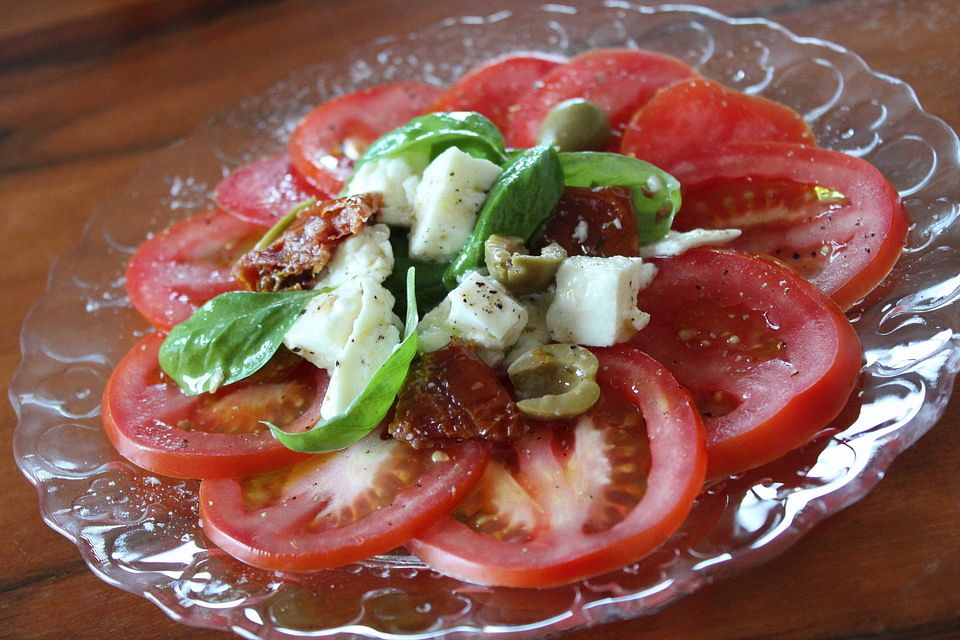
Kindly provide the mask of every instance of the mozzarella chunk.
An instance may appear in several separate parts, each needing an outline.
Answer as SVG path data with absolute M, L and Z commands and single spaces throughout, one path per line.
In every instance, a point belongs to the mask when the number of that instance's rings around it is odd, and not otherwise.
M 374 279 L 356 278 L 346 282 L 333 291 L 320 294 L 313 300 L 283 338 L 286 346 L 319 367 L 329 370 L 331 374 L 320 412 L 323 419 L 329 419 L 345 412 L 353 401 L 366 387 L 376 372 L 400 343 L 400 320 L 393 314 L 394 296 Z
M 375 191 L 383 194 L 383 203 L 376 215 L 377 221 L 394 226 L 409 227 L 413 221 L 412 195 L 419 183 L 419 174 L 423 167 L 416 167 L 403 158 L 380 158 L 363 164 L 350 179 L 346 196 Z
M 410 233 L 409 252 L 411 257 L 425 260 L 441 262 L 453 258 L 463 246 L 475 225 L 478 212 L 486 198 L 486 194 L 501 172 L 500 167 L 488 160 L 476 159 L 452 146 L 439 155 L 424 171 L 413 201 L 414 218 Z
M 342 242 L 335 251 L 331 260 L 320 274 L 320 278 L 314 288 L 334 287 L 339 286 L 354 278 L 367 278 L 381 283 L 391 274 L 394 264 L 393 251 L 389 240 L 390 230 L 385 224 L 379 224 L 365 227 Z
M 590 346 L 609 346 L 623 342 L 647 324 L 650 316 L 637 308 L 637 293 L 651 283 L 657 269 L 639 258 L 616 256 L 607 258 L 576 256 L 564 261 L 557 272 L 555 296 L 546 313 L 546 320 L 552 340 Z
M 421 352 L 435 351 L 447 345 L 453 336 L 475 343 L 479 356 L 488 364 L 495 366 L 503 360 L 505 350 L 516 343 L 528 321 L 528 313 L 525 307 L 510 295 L 509 291 L 499 282 L 490 277 L 472 271 L 435 309 L 425 315 L 418 326 Z
M 525 296 L 519 300 L 527 311 L 528 315 L 528 320 L 515 344 L 507 352 L 503 362 L 504 366 L 509 366 L 519 357 L 530 350 L 544 345 L 550 342 L 550 333 L 546 321 L 546 312 L 552 301 L 552 295 L 548 293 L 542 293 Z
M 352 286 L 348 285 L 329 292 L 319 294 L 308 303 L 299 317 L 285 334 L 283 341 L 286 347 L 320 368 L 329 370 L 334 368 L 340 353 L 348 341 L 355 321 L 360 312 L 362 299 L 360 295 L 359 281 Z
M 696 247 L 722 245 L 740 236 L 742 230 L 733 228 L 712 230 L 704 229 L 695 229 L 685 232 L 671 230 L 666 237 L 656 242 L 640 247 L 638 254 L 643 258 L 676 256 Z

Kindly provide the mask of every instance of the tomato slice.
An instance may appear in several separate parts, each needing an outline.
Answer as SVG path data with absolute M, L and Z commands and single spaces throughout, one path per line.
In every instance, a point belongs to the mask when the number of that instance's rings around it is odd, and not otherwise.
M 180 222 L 150 238 L 140 246 L 130 259 L 126 273 L 126 286 L 132 305 L 152 324 L 165 330 L 187 319 L 203 303 L 219 294 L 243 288 L 234 278 L 231 271 L 233 262 L 251 248 L 264 232 L 263 227 L 240 220 L 221 211 L 209 211 Z
M 382 135 L 400 126 L 412 118 L 425 112 L 430 104 L 439 96 L 441 89 L 425 83 L 410 81 L 384 84 L 340 96 L 323 103 L 311 112 L 298 124 L 289 141 L 288 149 L 294 168 L 313 186 L 327 194 L 338 194 L 352 171 L 354 162 L 368 145 Z
M 470 71 L 445 91 L 429 109 L 431 111 L 476 111 L 487 117 L 502 131 L 506 130 L 510 111 L 519 98 L 534 89 L 539 79 L 561 63 L 558 59 L 537 55 L 519 55 L 488 63 Z
M 322 200 L 330 198 L 332 194 L 319 190 L 307 182 L 293 167 L 288 154 L 284 153 L 259 159 L 234 171 L 217 186 L 215 197 L 217 204 L 221 209 L 245 221 L 268 227 L 272 226 L 298 204 L 311 198 Z
M 706 79 L 691 79 L 663 89 L 648 103 L 636 113 L 624 131 L 620 152 L 649 162 L 668 171 L 679 162 L 702 154 L 705 150 L 720 149 L 734 142 L 773 141 L 815 145 L 815 138 L 810 128 L 800 115 L 788 107 L 758 96 L 750 96 Z
M 416 450 L 393 439 L 384 439 L 376 432 L 341 452 L 315 456 L 292 466 L 252 477 L 202 481 L 200 491 L 200 511 L 205 533 L 223 550 L 245 562 L 266 569 L 288 571 L 313 571 L 361 560 L 399 546 L 449 512 L 478 481 L 486 463 L 490 447 L 474 441 L 431 450 Z
M 704 417 L 709 455 L 709 476 L 714 477 L 735 473 L 766 463 L 805 443 L 841 412 L 857 380 L 862 356 L 858 338 L 849 322 L 833 302 L 783 264 L 764 256 L 752 256 L 729 250 L 697 249 L 680 256 L 656 261 L 659 271 L 651 285 L 639 294 L 638 307 L 651 315 L 649 325 L 635 335 L 631 342 L 664 364 L 693 395 Z
M 838 152 L 792 144 L 766 142 L 733 145 L 724 150 L 678 164 L 673 171 L 682 184 L 683 205 L 673 224 L 677 229 L 739 227 L 744 234 L 728 246 L 768 254 L 783 260 L 829 295 L 844 310 L 873 290 L 892 269 L 905 243 L 909 219 L 896 191 L 877 169 L 865 161 Z
M 602 49 L 584 53 L 557 67 L 541 78 L 537 87 L 519 100 L 511 114 L 505 136 L 507 144 L 514 147 L 530 147 L 536 144 L 538 128 L 549 111 L 560 102 L 571 98 L 580 97 L 594 102 L 607 113 L 614 131 L 614 139 L 611 150 L 619 148 L 619 135 L 633 114 L 653 97 L 657 90 L 678 81 L 700 75 L 689 66 L 675 58 L 650 52 L 618 49 Z
M 222 388 L 213 394 L 186 396 L 160 368 L 157 355 L 164 336 L 152 334 L 140 340 L 122 359 L 110 377 L 103 396 L 103 423 L 106 434 L 121 455 L 143 468 L 164 475 L 185 478 L 213 478 L 255 473 L 291 463 L 304 457 L 280 444 L 260 421 L 269 421 L 292 430 L 308 427 L 317 421 L 326 385 L 326 373 L 292 355 L 277 358 L 252 377 Z
M 600 403 L 569 427 L 539 426 L 504 455 L 492 459 L 478 487 L 454 512 L 406 545 L 409 549 L 437 571 L 478 584 L 541 588 L 568 583 L 613 570 L 640 559 L 667 539 L 686 517 L 705 477 L 706 456 L 702 423 L 689 395 L 660 364 L 633 347 L 621 346 L 596 351 L 601 363 L 598 379 L 604 392 Z

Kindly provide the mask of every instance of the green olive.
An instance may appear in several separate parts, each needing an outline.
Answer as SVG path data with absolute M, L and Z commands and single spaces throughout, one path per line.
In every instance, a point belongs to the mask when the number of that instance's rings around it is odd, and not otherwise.
M 612 128 L 607 114 L 596 104 L 581 98 L 573 98 L 557 104 L 546 116 L 542 122 L 538 131 L 537 139 L 539 144 L 551 144 L 563 151 L 584 151 L 605 149 L 612 138 Z
M 521 238 L 510 236 L 500 236 L 493 234 L 485 241 L 485 263 L 491 275 L 515 294 L 522 295 L 534 293 L 545 290 L 552 282 L 560 265 L 567 257 L 567 253 L 560 245 L 553 243 L 543 248 L 539 257 L 527 254 Z
M 575 344 L 561 343 L 541 346 L 526 352 L 511 364 L 507 371 L 518 397 L 517 405 L 521 412 L 536 419 L 570 418 L 583 414 L 599 400 L 600 390 L 595 380 L 599 364 L 597 358 L 588 350 Z

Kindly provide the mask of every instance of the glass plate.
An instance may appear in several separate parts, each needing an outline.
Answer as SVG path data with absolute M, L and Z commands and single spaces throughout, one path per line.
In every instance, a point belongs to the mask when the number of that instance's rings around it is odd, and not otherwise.
M 20 468 L 37 487 L 45 522 L 76 543 L 90 568 L 105 581 L 152 600 L 174 619 L 193 625 L 232 630 L 246 637 L 287 638 L 345 633 L 374 638 L 428 638 L 484 632 L 520 638 L 648 614 L 705 584 L 779 554 L 822 519 L 862 498 L 881 478 L 890 461 L 935 423 L 946 405 L 958 365 L 956 302 L 960 295 L 958 209 L 960 182 L 957 137 L 943 122 L 923 112 L 910 88 L 898 80 L 871 72 L 860 58 L 831 43 L 798 37 L 765 20 L 732 20 L 705 9 L 582 3 L 578 8 L 556 5 L 506 10 L 487 17 L 452 18 L 417 32 L 376 40 L 336 61 L 300 70 L 264 93 L 245 100 L 151 160 L 134 181 L 104 202 L 88 223 L 83 238 L 53 266 L 47 292 L 29 314 L 22 332 L 23 361 L 9 389 L 19 420 L 14 449 Z M 256 157 L 281 150 L 294 122 L 314 104 L 348 90 L 402 78 L 446 84 L 480 61 L 518 49 L 568 54 L 603 46 L 641 47 L 673 54 L 729 86 L 784 102 L 805 115 L 822 145 L 869 159 L 891 179 L 904 198 L 913 219 L 906 252 L 888 281 L 850 312 L 865 350 L 861 400 L 811 444 L 773 464 L 709 487 L 680 531 L 650 558 L 613 573 L 545 592 L 478 587 L 440 576 L 402 552 L 310 576 L 282 575 L 245 567 L 211 546 L 197 523 L 195 482 L 156 477 L 119 459 L 99 429 L 99 398 L 112 366 L 147 328 L 126 300 L 122 279 L 125 260 L 147 233 L 210 206 L 212 188 L 229 170 Z

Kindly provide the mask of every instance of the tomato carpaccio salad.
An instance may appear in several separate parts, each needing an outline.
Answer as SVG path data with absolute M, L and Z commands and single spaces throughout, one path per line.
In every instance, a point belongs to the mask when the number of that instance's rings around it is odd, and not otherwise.
M 130 260 L 126 280 L 132 304 L 157 328 L 122 358 L 102 401 L 105 431 L 123 456 L 156 473 L 200 480 L 200 515 L 205 532 L 222 549 L 246 563 L 275 571 L 317 571 L 404 547 L 441 573 L 479 584 L 540 588 L 569 583 L 635 562 L 663 543 L 683 522 L 706 481 L 760 466 L 802 445 L 835 420 L 854 389 L 863 354 L 845 311 L 885 279 L 904 245 L 908 219 L 894 187 L 868 162 L 818 147 L 804 119 L 785 106 L 723 87 L 676 59 L 643 50 L 595 50 L 567 59 L 524 53 L 488 62 L 446 89 L 414 81 L 385 84 L 334 97 L 304 116 L 291 135 L 287 151 L 238 168 L 218 186 L 213 209 L 177 223 L 147 240 Z

